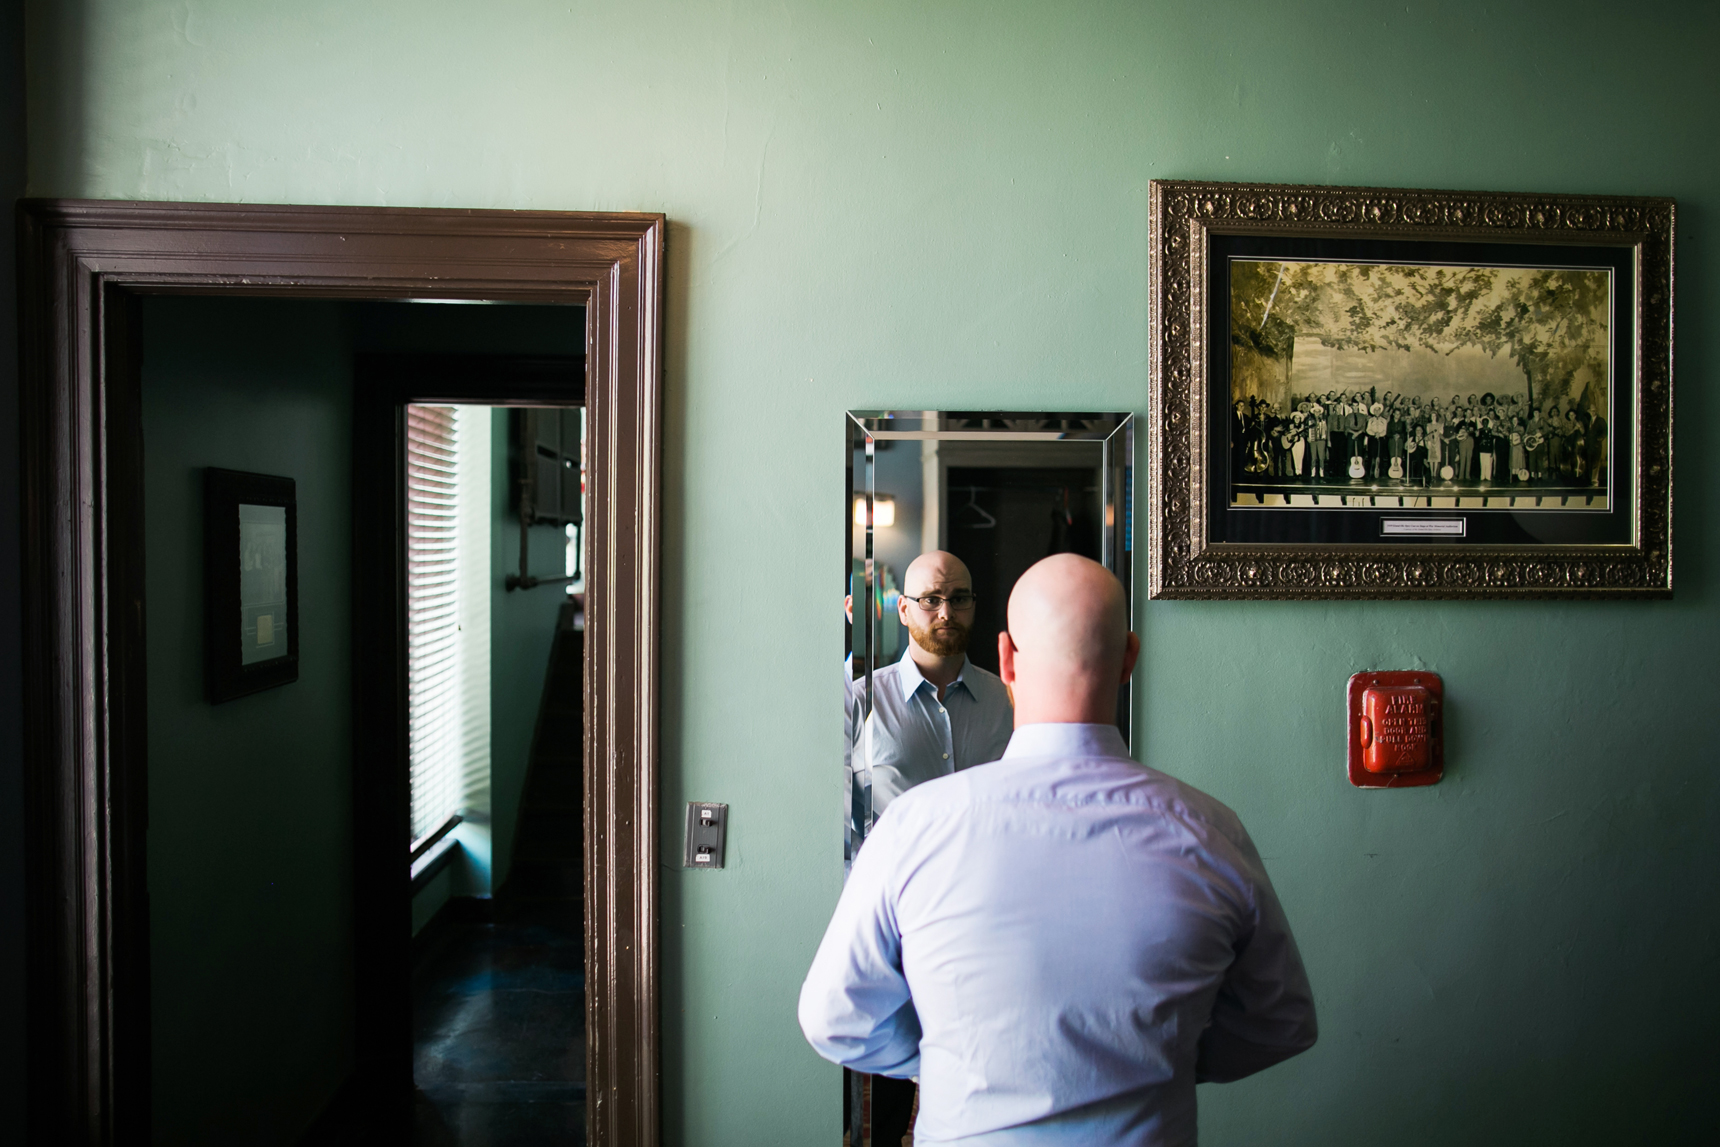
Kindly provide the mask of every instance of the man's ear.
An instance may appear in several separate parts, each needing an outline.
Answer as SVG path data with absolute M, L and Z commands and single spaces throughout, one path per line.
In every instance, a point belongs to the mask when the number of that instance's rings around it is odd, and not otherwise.
M 1015 678 L 1014 656 L 1017 651 L 1008 630 L 998 632 L 998 647 L 1000 676 L 1006 686 L 1013 685 Z
M 1126 683 L 1130 678 L 1137 662 L 1141 647 L 1139 638 L 1132 630 L 1127 636 L 1121 679 L 1121 683 Z

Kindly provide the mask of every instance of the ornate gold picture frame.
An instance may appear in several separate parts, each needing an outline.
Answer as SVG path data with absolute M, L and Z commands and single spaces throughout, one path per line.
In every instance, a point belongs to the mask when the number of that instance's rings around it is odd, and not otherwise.
M 1667 199 L 1152 181 L 1150 193 L 1149 595 L 1153 598 L 1412 598 L 1670 595 L 1674 201 Z

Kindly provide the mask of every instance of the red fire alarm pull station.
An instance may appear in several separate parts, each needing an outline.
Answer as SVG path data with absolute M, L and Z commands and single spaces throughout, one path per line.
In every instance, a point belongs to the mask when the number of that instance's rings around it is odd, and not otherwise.
M 1436 784 L 1443 776 L 1442 681 L 1437 674 L 1422 671 L 1362 672 L 1351 677 L 1348 688 L 1348 778 L 1356 787 L 1395 788 Z

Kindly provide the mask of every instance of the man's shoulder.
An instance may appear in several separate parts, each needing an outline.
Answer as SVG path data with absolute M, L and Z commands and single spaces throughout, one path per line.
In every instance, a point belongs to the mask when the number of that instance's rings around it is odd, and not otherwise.
M 978 698 L 989 700 L 997 697 L 1008 701 L 1008 690 L 999 676 L 975 664 L 970 659 L 964 668 L 962 676 L 963 681 Z
M 1078 805 L 1108 804 L 1120 811 L 1131 806 L 1143 815 L 1160 816 L 1184 822 L 1205 824 L 1232 838 L 1246 835 L 1238 816 L 1217 798 L 1167 773 L 1126 757 L 1015 756 L 927 781 L 898 797 L 891 807 L 902 818 L 938 818 L 964 815 L 976 805 L 1003 802 L 1051 808 L 1061 804 Z
M 900 660 L 895 660 L 873 670 L 872 674 L 873 686 L 875 693 L 880 687 L 887 686 L 892 690 L 898 690 L 902 673 L 902 664 Z M 864 676 L 856 678 L 856 690 L 863 690 L 865 681 Z
M 1128 759 L 1111 762 L 1120 770 L 1132 770 L 1134 774 L 1130 779 L 1129 794 L 1132 799 L 1180 818 L 1203 821 L 1228 831 L 1241 830 L 1240 820 L 1229 807 L 1212 795 L 1160 769 Z
M 1199 856 L 1203 867 L 1237 888 L 1249 884 L 1259 866 L 1258 851 L 1237 815 L 1216 798 L 1160 771 L 1123 759 L 1083 760 L 1059 769 L 1054 761 L 1009 758 L 924 782 L 898 796 L 880 817 L 870 848 L 905 877 L 925 863 L 955 863 L 982 839 L 1026 833 L 1037 839 L 1062 841 L 1076 853 L 1098 841 L 1124 842 L 1124 855 Z
M 901 668 L 900 660 L 896 660 L 875 668 L 872 672 L 873 680 L 892 678 L 899 675 Z M 860 675 L 855 678 L 856 682 L 864 681 L 864 676 Z

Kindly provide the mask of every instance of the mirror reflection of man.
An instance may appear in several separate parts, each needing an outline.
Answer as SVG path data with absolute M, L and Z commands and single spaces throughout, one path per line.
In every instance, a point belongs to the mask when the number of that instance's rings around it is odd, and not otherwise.
M 918 783 L 1001 758 L 1013 728 L 1013 713 L 1007 689 L 997 676 L 972 664 L 965 655 L 976 606 L 972 578 L 964 562 L 949 552 L 931 551 L 917 557 L 904 572 L 898 615 L 911 637 L 901 659 L 874 672 L 872 710 L 861 731 L 854 765 L 870 774 L 873 818 L 879 816 L 893 799 Z

